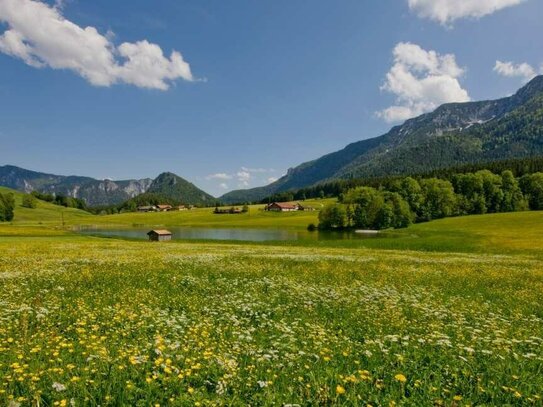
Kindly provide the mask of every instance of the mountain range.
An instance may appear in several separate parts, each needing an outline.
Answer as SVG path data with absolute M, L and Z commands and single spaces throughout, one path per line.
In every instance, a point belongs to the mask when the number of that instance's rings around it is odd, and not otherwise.
M 289 169 L 286 175 L 275 182 L 266 186 L 252 189 L 232 191 L 219 198 L 222 202 L 258 201 L 272 194 L 314 185 L 336 179 L 344 179 L 421 173 L 458 165 L 510 158 L 520 158 L 543 154 L 543 76 L 538 76 L 512 96 L 496 100 L 445 104 L 434 111 L 409 120 L 379 137 L 367 139 L 353 143 L 341 150 Z
M 184 179 L 172 173 L 163 173 L 153 180 L 149 178 L 116 181 L 108 180 L 99 180 L 88 177 L 76 176 L 64 176 L 31 171 L 10 165 L 0 166 L 0 185 L 28 193 L 34 191 L 83 199 L 90 206 L 97 206 L 118 204 L 147 192 L 153 193 L 181 201 L 186 204 L 209 204 L 216 200 L 211 196 Z
M 512 96 L 496 100 L 446 104 L 439 107 L 434 111 L 406 121 L 383 135 L 353 143 L 340 150 L 292 168 L 280 179 L 266 186 L 229 192 L 217 199 L 224 203 L 234 203 L 259 201 L 272 194 L 316 185 L 338 179 L 365 178 L 423 173 L 454 166 L 515 158 L 522 158 L 543 155 L 543 76 L 537 76 Z M 99 180 L 87 177 L 51 175 L 7 165 L 0 168 L 0 185 L 26 192 L 37 191 L 64 195 L 83 199 L 91 206 L 117 204 L 144 193 L 153 193 L 188 204 L 212 205 L 216 199 L 181 177 L 169 172 L 162 173 L 155 179 L 125 180 L 121 181 Z

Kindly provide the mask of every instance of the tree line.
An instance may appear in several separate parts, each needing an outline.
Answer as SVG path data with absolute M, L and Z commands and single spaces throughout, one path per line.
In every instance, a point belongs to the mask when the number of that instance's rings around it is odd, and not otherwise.
M 509 212 L 528 210 L 543 210 L 543 172 L 527 174 L 517 178 L 510 169 L 497 174 L 489 170 L 450 175 L 450 179 L 430 178 L 417 179 L 412 177 L 391 180 L 386 187 L 358 186 L 340 194 L 338 203 L 325 207 L 319 214 L 319 229 L 334 229 L 355 228 L 372 229 L 403 228 L 415 222 L 423 222 L 446 217 L 474 214 Z
M 437 178 L 451 181 L 454 176 L 458 174 L 473 173 L 485 169 L 497 174 L 507 170 L 511 171 L 515 177 L 520 177 L 527 174 L 532 174 L 538 172 L 543 172 L 543 156 L 517 159 L 510 159 L 487 162 L 483 162 L 450 167 L 417 174 L 410 174 L 366 178 L 354 178 L 337 180 L 324 183 L 309 187 L 276 193 L 266 198 L 262 199 L 259 203 L 280 202 L 311 199 L 329 197 L 337 197 L 351 189 L 361 186 L 366 186 L 381 189 L 389 189 L 391 185 L 409 175 L 418 180 L 426 178 Z
M 87 210 L 87 206 L 86 202 L 82 199 L 70 197 L 58 194 L 43 193 L 38 191 L 34 191 L 29 194 L 37 199 L 51 203 L 57 205 L 69 208 L 75 208 L 83 210 Z

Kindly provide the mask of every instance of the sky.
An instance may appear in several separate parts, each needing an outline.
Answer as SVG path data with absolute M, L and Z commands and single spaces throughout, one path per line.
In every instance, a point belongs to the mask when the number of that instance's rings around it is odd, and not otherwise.
M 380 135 L 409 118 L 432 110 L 443 103 L 497 98 L 510 95 L 537 74 L 543 73 L 543 2 L 539 0 L 401 0 L 359 1 L 284 0 L 264 1 L 242 0 L 133 0 L 129 2 L 104 0 L 0 0 L 0 165 L 10 164 L 41 172 L 115 179 L 152 178 L 165 171 L 172 171 L 217 197 L 232 189 L 262 186 L 282 176 L 289 168 L 340 149 L 350 143 Z

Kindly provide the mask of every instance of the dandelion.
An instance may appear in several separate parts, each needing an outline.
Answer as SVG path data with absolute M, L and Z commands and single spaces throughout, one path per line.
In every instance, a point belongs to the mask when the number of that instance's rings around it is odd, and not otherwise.
M 407 380 L 406 376 L 400 373 L 401 374 L 396 374 L 394 377 L 394 379 L 401 383 L 405 383 Z
M 345 393 L 346 391 L 344 387 L 340 385 L 337 385 L 336 388 L 336 394 L 341 395 Z

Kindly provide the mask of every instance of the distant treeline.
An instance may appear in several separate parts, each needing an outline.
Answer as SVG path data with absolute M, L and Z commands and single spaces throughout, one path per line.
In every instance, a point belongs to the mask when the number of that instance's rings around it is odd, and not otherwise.
M 390 185 L 408 175 L 415 179 L 436 178 L 447 180 L 451 180 L 454 175 L 465 173 L 473 173 L 482 170 L 488 170 L 494 173 L 499 174 L 506 170 L 511 171 L 515 177 L 520 177 L 526 174 L 530 174 L 538 172 L 543 172 L 543 156 L 520 159 L 512 159 L 463 165 L 417 174 L 407 174 L 400 176 L 393 176 L 370 178 L 357 178 L 333 181 L 293 191 L 280 192 L 272 195 L 260 201 L 259 203 L 281 202 L 329 197 L 337 197 L 351 189 L 360 186 L 367 186 L 377 188 L 389 189 Z
M 135 212 L 138 207 L 165 204 L 175 206 L 185 204 L 181 200 L 173 199 L 162 194 L 156 193 L 152 193 L 146 192 L 117 205 L 100 206 L 89 208 L 89 212 L 96 214 L 112 214 L 128 212 Z M 210 203 L 210 206 L 216 206 L 218 203 Z
M 326 229 L 358 228 L 369 229 L 403 228 L 414 222 L 421 222 L 453 216 L 543 209 L 543 172 L 523 175 L 517 178 L 511 170 L 502 171 L 499 175 L 487 170 L 481 170 L 476 172 L 458 173 L 448 173 L 448 180 L 434 177 L 417 179 L 410 177 L 392 179 L 378 188 L 363 186 L 352 188 L 339 195 L 339 203 L 325 207 L 319 214 L 319 228 Z
M 30 195 L 40 200 L 48 202 L 57 205 L 70 208 L 75 208 L 83 210 L 87 210 L 87 205 L 85 201 L 81 199 L 77 198 L 69 197 L 57 194 L 42 193 L 37 191 L 33 191 Z

